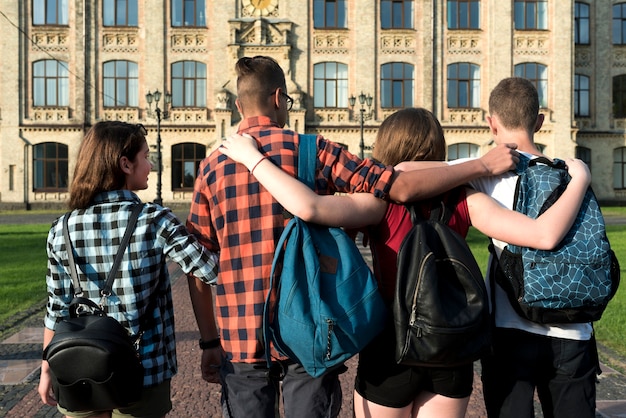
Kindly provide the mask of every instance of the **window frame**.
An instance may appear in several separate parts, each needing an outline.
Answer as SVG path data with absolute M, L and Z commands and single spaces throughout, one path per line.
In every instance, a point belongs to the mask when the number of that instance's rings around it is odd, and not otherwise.
M 514 26 L 515 30 L 548 30 L 548 5 L 547 0 L 515 0 L 513 12 L 514 14 Z
M 69 26 L 69 0 L 32 0 L 32 18 L 33 26 Z M 41 16 L 41 20 L 37 19 Z
M 480 147 L 476 144 L 468 142 L 462 142 L 460 143 L 451 144 L 447 146 L 447 161 L 451 161 L 462 158 L 476 158 L 480 156 Z M 466 152 L 459 152 L 459 148 L 467 148 Z M 465 149 L 462 150 L 465 151 Z
M 626 74 L 621 74 L 613 77 L 612 82 L 612 103 L 613 117 L 621 119 L 622 118 L 626 118 Z
M 69 94 L 70 90 L 69 83 L 69 70 L 65 62 L 52 59 L 33 61 L 32 86 L 32 99 L 33 107 L 69 107 Z M 48 74 L 53 69 L 48 67 L 55 63 L 54 74 Z M 43 103 L 38 99 L 43 95 Z M 43 73 L 39 72 L 43 69 Z M 40 65 L 43 68 L 39 69 Z M 55 97 L 52 100 L 51 96 Z M 42 84 L 41 88 L 38 86 Z
M 314 64 L 313 93 L 314 108 L 348 108 L 348 65 L 334 61 L 327 61 Z M 332 71 L 331 65 L 337 67 L 333 70 L 338 75 L 335 77 L 327 77 L 328 73 Z M 323 76 L 318 78 L 318 70 L 323 64 Z M 332 95 L 333 101 L 328 102 L 329 97 L 332 90 Z M 321 96 L 324 104 L 319 106 L 319 101 Z M 345 78 L 340 76 L 345 74 Z
M 414 0 L 381 0 L 380 9 L 381 29 L 414 29 L 415 25 L 414 18 Z
M 171 77 L 172 107 L 199 108 L 205 108 L 207 105 L 207 65 L 202 62 L 189 60 L 175 62 L 171 64 Z M 199 67 L 202 71 L 200 76 L 198 76 Z M 189 68 L 193 63 L 193 69 Z M 187 72 L 192 71 L 193 75 Z
M 612 44 L 615 45 L 626 45 L 626 2 L 621 3 L 617 3 L 612 5 L 612 26 L 611 30 Z M 620 15 L 616 17 L 616 12 L 619 8 Z
M 170 21 L 172 27 L 183 28 L 207 28 L 206 9 L 206 0 L 171 0 L 170 5 Z M 186 19 L 190 13 L 193 17 L 193 22 L 188 24 Z M 178 23 L 177 16 L 180 12 L 180 23 Z M 189 7 L 193 7 L 193 11 L 189 13 Z
M 540 108 L 544 109 L 548 108 L 548 67 L 543 64 L 535 62 L 525 62 L 514 65 L 514 76 L 525 78 L 533 83 L 538 92 Z M 532 68 L 532 71 L 528 71 Z M 543 76 L 539 74 L 541 72 Z
M 69 178 L 69 170 L 68 145 L 57 142 L 44 142 L 33 145 L 33 156 L 32 160 L 33 166 L 33 191 L 38 192 L 65 192 L 68 190 Z M 50 146 L 54 146 L 54 155 L 48 155 L 50 151 Z M 52 167 L 52 180 L 50 173 Z
M 415 68 L 413 64 L 402 62 L 390 62 L 381 65 L 381 78 L 380 82 L 381 108 L 393 109 L 409 107 L 413 107 L 413 102 L 415 91 Z M 395 100 L 397 94 L 401 95 L 399 101 Z M 398 70 L 402 74 L 398 78 Z M 398 91 L 397 85 L 400 85 L 400 90 Z M 406 74 L 409 69 L 410 75 Z M 388 78 L 386 73 L 390 73 Z
M 138 65 L 136 62 L 125 60 L 111 60 L 103 63 L 103 107 L 107 108 L 126 107 L 139 107 L 139 82 Z M 115 68 L 113 76 L 107 75 L 108 70 L 107 67 L 113 64 Z M 124 71 L 126 75 L 117 73 L 122 70 L 119 66 L 121 64 L 127 64 Z M 125 87 L 123 91 L 124 95 L 124 100 L 120 99 L 122 91 L 119 88 Z M 113 94 L 110 93 L 111 88 L 107 86 L 112 82 L 113 84 Z M 115 104 L 106 104 L 112 98 Z M 132 72 L 136 76 L 131 76 Z
M 315 29 L 346 29 L 348 26 L 347 21 L 348 17 L 347 2 L 346 0 L 314 0 L 313 5 L 313 25 Z M 332 23 L 328 21 L 332 19 Z M 332 10 L 333 13 L 328 13 Z
M 192 191 L 194 186 L 195 179 L 201 162 L 206 156 L 206 147 L 201 144 L 193 142 L 185 142 L 172 145 L 172 169 L 171 171 L 172 191 Z M 194 169 L 190 176 L 186 176 L 186 167 L 188 163 L 194 163 Z M 187 156 L 185 151 L 187 146 L 192 146 L 191 156 Z M 185 180 L 189 180 L 188 185 L 184 185 Z M 180 176 L 180 181 L 178 181 L 177 175 Z
M 619 147 L 613 149 L 613 190 L 622 190 L 626 189 L 626 147 Z M 618 156 L 620 158 L 618 161 Z
M 138 27 L 138 0 L 102 0 L 102 21 L 104 27 Z M 112 19 L 112 23 L 107 23 L 108 18 Z M 112 12 L 112 16 L 108 16 Z
M 450 109 L 475 109 L 480 108 L 480 83 L 481 79 L 480 74 L 481 67 L 476 64 L 468 62 L 449 63 L 446 69 L 447 91 L 447 107 Z M 466 66 L 467 72 L 467 76 L 461 73 Z M 465 90 L 465 97 L 467 105 L 463 99 L 462 90 Z M 455 69 L 456 76 L 450 73 Z M 475 79 L 473 75 L 479 75 Z
M 577 73 L 574 77 L 574 113 L 575 117 L 590 117 L 590 101 L 591 97 L 590 86 L 590 77 L 586 75 Z M 580 111 L 583 104 L 586 104 L 586 113 Z M 582 81 L 586 81 L 586 86 L 582 86 L 581 83 Z
M 446 4 L 447 6 L 447 28 L 450 30 L 476 30 L 480 29 L 480 0 L 448 0 Z M 466 3 L 466 11 L 462 6 Z M 464 24 L 460 24 L 462 20 L 465 20 Z M 463 14 L 465 14 L 465 18 L 463 18 Z M 474 25 L 474 20 L 476 21 Z
M 575 45 L 590 45 L 590 6 L 588 3 L 580 2 L 575 2 L 574 7 L 575 11 L 574 12 L 575 16 L 574 21 L 574 39 Z M 586 13 L 581 14 L 582 9 L 586 8 Z

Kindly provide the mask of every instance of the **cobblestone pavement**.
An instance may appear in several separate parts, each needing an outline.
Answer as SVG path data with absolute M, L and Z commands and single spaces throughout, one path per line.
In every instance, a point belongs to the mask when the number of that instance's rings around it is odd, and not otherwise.
M 42 404 L 37 393 L 41 347 L 43 309 L 41 305 L 22 314 L 8 327 L 0 327 L 0 337 L 4 340 L 0 345 L 0 379 L 5 379 L 11 372 L 16 362 L 29 369 L 24 378 L 16 383 L 0 383 L 0 418 L 6 417 L 25 418 L 62 417 L 55 409 Z M 200 353 L 197 347 L 198 334 L 188 295 L 187 281 L 177 268 L 170 266 L 172 274 L 179 370 L 172 383 L 172 391 L 173 411 L 167 416 L 184 418 L 191 417 L 221 417 L 219 385 L 206 383 L 201 379 L 199 369 Z M 603 365 L 604 373 L 599 377 L 597 402 L 598 410 L 597 417 L 626 417 L 626 376 Z M 352 390 L 356 369 L 356 357 L 347 362 L 348 371 L 341 376 L 344 397 L 340 418 L 352 418 Z M 482 396 L 478 365 L 475 370 L 474 389 L 467 412 L 467 417 L 474 418 L 486 417 Z M 620 358 L 605 348 L 599 347 L 603 358 L 609 358 L 612 363 L 622 369 L 626 370 L 626 360 Z M 34 340 L 24 340 L 10 341 L 27 330 L 34 331 Z M 21 223 L 38 223 L 52 221 L 57 216 L 51 215 L 37 220 Z M 0 215 L 0 223 L 20 223 L 13 220 L 6 222 L 6 215 Z M 537 417 L 543 416 L 537 408 Z

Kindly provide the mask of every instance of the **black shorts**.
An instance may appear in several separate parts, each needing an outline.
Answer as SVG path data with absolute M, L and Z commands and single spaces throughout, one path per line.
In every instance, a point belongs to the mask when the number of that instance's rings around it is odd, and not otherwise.
M 464 398 L 470 396 L 473 388 L 473 363 L 452 367 L 422 367 L 398 365 L 395 361 L 395 341 L 393 329 L 389 327 L 373 340 L 359 355 L 359 361 L 355 386 L 355 390 L 365 399 L 380 405 L 396 408 L 402 408 L 412 403 L 420 392 L 425 391 L 453 398 Z

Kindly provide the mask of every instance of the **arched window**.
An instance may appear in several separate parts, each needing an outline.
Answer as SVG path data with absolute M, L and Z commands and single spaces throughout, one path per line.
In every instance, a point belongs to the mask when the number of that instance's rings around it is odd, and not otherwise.
M 334 62 L 319 63 L 314 65 L 314 107 L 319 108 L 348 108 L 348 68 L 345 64 Z
M 206 107 L 207 81 L 207 75 L 206 64 L 194 61 L 183 61 L 172 64 L 172 107 Z
M 34 182 L 33 187 L 35 191 L 67 191 L 68 183 L 68 146 L 62 143 L 50 142 L 33 145 L 33 174 Z
M 104 85 L 104 107 L 138 107 L 138 95 L 139 91 L 138 86 L 139 82 L 138 75 L 138 67 L 137 63 L 126 61 L 110 61 L 104 63 L 104 75 L 103 79 Z
M 193 143 L 183 143 L 172 146 L 172 190 L 179 191 L 192 190 L 200 163 L 206 155 L 206 147 L 201 144 Z
M 537 63 L 522 63 L 515 66 L 515 76 L 525 78 L 533 83 L 538 92 L 539 98 L 539 103 L 541 108 L 548 108 L 547 98 L 548 87 L 547 85 L 548 81 L 547 66 Z
M 69 106 L 69 73 L 67 63 L 54 60 L 41 60 L 33 63 L 33 106 Z
M 448 108 L 480 108 L 480 68 L 478 65 L 469 63 L 454 63 L 447 66 L 447 102 Z
M 381 65 L 381 106 L 384 108 L 404 108 L 413 106 L 414 88 L 414 66 L 406 63 L 397 62 L 395 63 L 389 63 Z
M 470 143 L 456 143 L 448 146 L 448 161 L 451 161 L 462 158 L 475 158 L 479 157 L 479 149 L 478 145 Z

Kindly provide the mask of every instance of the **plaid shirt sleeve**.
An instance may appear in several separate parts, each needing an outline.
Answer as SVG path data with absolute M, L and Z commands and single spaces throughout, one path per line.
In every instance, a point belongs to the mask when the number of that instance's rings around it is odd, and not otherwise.
M 385 166 L 370 159 L 362 160 L 345 150 L 345 148 L 318 136 L 318 165 L 318 169 L 316 181 L 317 192 L 321 194 L 331 194 L 335 192 L 355 193 L 360 192 L 368 192 L 381 199 L 387 199 L 393 175 L 393 167 Z

